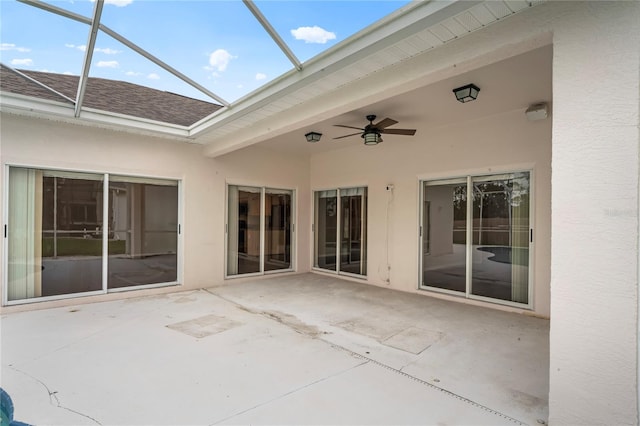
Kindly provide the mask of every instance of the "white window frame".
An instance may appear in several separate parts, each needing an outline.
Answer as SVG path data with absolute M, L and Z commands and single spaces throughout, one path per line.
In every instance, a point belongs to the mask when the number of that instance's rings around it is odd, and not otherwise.
M 297 237 L 296 227 L 297 221 L 297 190 L 292 188 L 284 188 L 278 185 L 257 185 L 249 183 L 240 183 L 231 181 L 227 181 L 225 185 L 224 234 L 224 278 L 225 280 L 295 272 L 297 269 L 296 257 Z M 228 267 L 229 245 L 229 186 L 248 187 L 254 188 L 260 190 L 260 209 L 261 213 L 260 222 L 260 248 L 259 271 L 250 273 L 229 275 Z M 265 245 L 265 235 L 266 229 L 265 218 L 266 214 L 265 209 L 266 202 L 265 200 L 266 190 L 273 190 L 290 191 L 292 199 L 291 202 L 291 245 L 290 249 L 291 257 L 290 268 L 266 271 L 264 269 Z
M 369 232 L 368 228 L 369 224 L 369 189 L 367 185 L 353 185 L 331 188 L 317 189 L 312 191 L 312 208 L 311 212 L 312 234 L 311 242 L 312 246 L 311 255 L 311 267 L 312 271 L 330 274 L 347 276 L 353 278 L 366 280 L 368 277 L 368 271 L 369 267 L 368 256 Z M 341 249 L 340 238 L 340 233 L 342 225 L 341 191 L 363 188 L 366 190 L 366 199 L 367 207 L 365 216 L 363 211 L 365 221 L 362 221 L 363 231 L 366 231 L 365 253 L 367 257 L 365 270 L 365 274 L 356 274 L 340 270 Z M 315 193 L 323 191 L 336 191 L 336 211 L 337 216 L 336 237 L 336 270 L 331 270 L 322 268 L 315 266 L 317 253 L 316 240 L 317 227 L 315 221 L 316 210 Z
M 182 286 L 184 281 L 183 276 L 184 254 L 184 232 L 183 219 L 184 215 L 183 182 L 182 178 L 174 177 L 127 173 L 110 173 L 103 170 L 61 168 L 44 164 L 37 165 L 26 163 L 12 163 L 4 163 L 3 172 L 3 189 L 2 234 L 3 238 L 2 265 L 2 306 L 10 306 L 87 297 L 115 293 L 173 286 Z M 58 172 L 97 174 L 103 176 L 103 220 L 108 217 L 108 199 L 109 175 L 115 175 L 122 177 L 130 177 L 134 179 L 146 179 L 169 180 L 177 183 L 178 197 L 177 262 L 176 281 L 109 289 L 108 284 L 108 233 L 103 231 L 102 246 L 102 286 L 101 290 L 22 299 L 9 301 L 8 296 L 8 235 L 9 197 L 9 168 L 22 168 Z
M 535 242 L 535 173 L 533 168 L 524 168 L 497 170 L 491 172 L 467 173 L 455 176 L 418 178 L 418 226 L 417 230 L 418 240 L 418 271 L 417 290 L 446 294 L 452 296 L 529 310 L 534 310 L 534 272 L 535 266 L 534 262 Z M 491 177 L 519 173 L 529 173 L 529 233 L 528 300 L 528 304 L 471 294 L 473 241 L 473 207 L 472 198 L 468 193 L 474 178 Z M 424 239 L 427 234 L 427 230 L 423 229 L 424 219 L 424 187 L 430 182 L 443 184 L 450 183 L 461 183 L 466 180 L 467 193 L 467 207 L 465 259 L 465 293 L 461 292 L 423 285 Z

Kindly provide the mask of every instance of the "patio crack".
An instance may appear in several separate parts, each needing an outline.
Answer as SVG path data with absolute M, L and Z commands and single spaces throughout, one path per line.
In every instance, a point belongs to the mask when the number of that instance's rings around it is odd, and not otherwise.
M 52 391 L 48 385 L 44 382 L 36 377 L 33 376 L 28 373 L 17 368 L 12 365 L 7 366 L 17 372 L 24 375 L 40 384 L 44 388 L 48 394 L 50 403 L 56 407 L 70 412 L 86 418 L 92 421 L 97 424 L 102 426 L 102 424 L 96 419 L 88 415 L 62 405 L 61 401 L 58 397 L 58 391 Z

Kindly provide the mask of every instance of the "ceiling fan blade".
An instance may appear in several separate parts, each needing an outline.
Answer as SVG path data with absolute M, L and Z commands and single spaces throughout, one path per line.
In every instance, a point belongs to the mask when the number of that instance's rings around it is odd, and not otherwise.
M 343 125 L 334 125 L 334 127 L 340 127 L 344 128 L 355 129 L 359 130 L 364 131 L 364 128 L 355 127 L 351 126 Z
M 409 135 L 411 136 L 415 135 L 416 131 L 415 129 L 381 129 L 379 133 L 386 134 Z
M 387 127 L 398 123 L 398 121 L 389 118 L 385 118 L 373 126 L 375 127 L 380 130 L 381 130 Z
M 341 136 L 332 138 L 335 140 L 336 139 L 340 139 L 353 136 L 358 135 L 359 135 L 362 133 L 360 132 L 356 133 L 354 133 Z

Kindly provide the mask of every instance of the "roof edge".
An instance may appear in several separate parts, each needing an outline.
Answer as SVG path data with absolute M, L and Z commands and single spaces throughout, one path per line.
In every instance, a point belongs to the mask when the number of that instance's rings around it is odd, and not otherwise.
M 190 136 L 188 127 L 141 118 L 85 107 L 79 117 L 75 116 L 75 106 L 66 103 L 43 99 L 4 91 L 0 91 L 0 112 L 59 121 L 71 124 L 78 124 L 79 121 L 88 126 L 115 129 L 131 133 L 180 139 L 193 143 L 198 143 Z

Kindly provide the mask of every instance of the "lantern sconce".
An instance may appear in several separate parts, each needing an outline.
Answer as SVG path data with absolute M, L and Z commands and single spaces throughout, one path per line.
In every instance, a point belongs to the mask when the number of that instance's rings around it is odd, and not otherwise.
M 320 141 L 322 134 L 317 132 L 312 131 L 305 134 L 305 139 L 306 137 L 307 142 L 314 143 Z
M 453 89 L 453 93 L 455 94 L 456 98 L 459 102 L 464 103 L 472 101 L 476 99 L 480 90 L 480 88 L 473 84 L 470 84 Z

